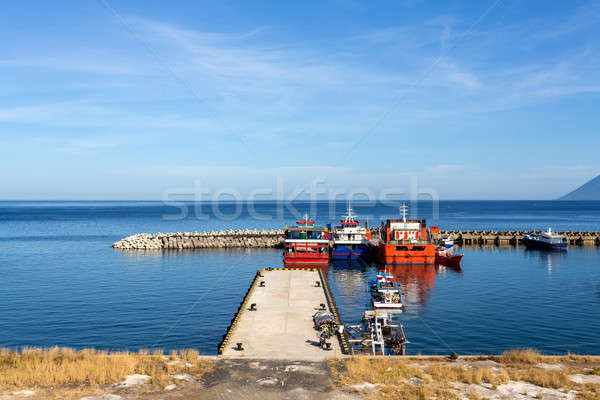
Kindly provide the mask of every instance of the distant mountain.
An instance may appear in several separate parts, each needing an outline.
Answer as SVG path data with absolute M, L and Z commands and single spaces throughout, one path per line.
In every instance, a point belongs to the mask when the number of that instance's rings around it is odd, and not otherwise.
M 559 200 L 600 200 L 600 175 L 599 175 L 573 191 L 558 199 Z

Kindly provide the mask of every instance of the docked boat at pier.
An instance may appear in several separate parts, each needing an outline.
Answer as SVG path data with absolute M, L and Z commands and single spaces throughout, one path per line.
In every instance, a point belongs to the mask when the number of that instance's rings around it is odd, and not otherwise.
M 360 223 L 352 213 L 352 207 L 348 205 L 347 213 L 340 221 L 340 226 L 334 228 L 332 232 L 332 242 L 331 257 L 333 261 L 346 260 L 368 259 L 371 247 L 369 242 L 370 234 L 365 227 L 360 226 Z
M 377 309 L 400 309 L 403 307 L 402 300 L 402 294 L 397 284 L 393 280 L 393 275 L 385 271 L 379 271 L 375 279 L 370 282 L 370 291 L 371 293 L 373 306 Z
M 553 233 L 550 227 L 546 232 L 527 234 L 523 235 L 523 242 L 527 247 L 538 248 L 553 250 L 561 250 L 566 249 L 568 243 L 567 239 L 564 235 Z
M 409 342 L 406 338 L 402 324 L 394 324 L 391 315 L 387 313 L 374 310 L 367 310 L 363 314 L 360 324 L 356 325 L 348 325 L 346 331 L 349 337 L 349 341 L 352 346 L 352 354 L 362 354 L 364 353 L 374 355 L 405 355 L 406 350 L 406 346 Z
M 432 243 L 430 239 L 430 234 L 427 228 L 425 220 L 411 219 L 406 218 L 408 208 L 405 204 L 400 207 L 403 219 L 388 219 L 384 226 L 382 242 L 378 245 L 378 261 L 383 264 L 434 264 L 436 257 L 436 244 Z
M 297 226 L 291 227 L 285 227 L 284 234 L 285 232 L 284 251 L 283 256 L 285 265 L 292 265 L 296 266 L 328 264 L 329 260 L 329 233 L 327 227 L 320 227 L 315 225 L 315 221 L 309 219 L 306 213 L 304 219 L 297 221 Z

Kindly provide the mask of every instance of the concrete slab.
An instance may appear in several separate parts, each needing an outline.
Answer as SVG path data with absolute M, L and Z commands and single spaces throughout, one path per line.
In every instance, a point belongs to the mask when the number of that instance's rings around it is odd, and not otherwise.
M 240 310 L 238 325 L 229 332 L 231 336 L 223 353 L 222 357 L 256 359 L 322 360 L 342 355 L 337 337 L 331 337 L 332 350 L 326 351 L 319 346 L 317 332 L 314 328 L 312 317 L 322 303 L 328 305 L 322 285 L 316 287 L 315 282 L 320 281 L 319 273 L 314 270 L 294 269 L 296 270 L 265 270 L 260 281 L 265 281 L 265 287 L 256 286 L 247 301 L 245 309 Z M 235 348 L 237 342 L 243 343 L 244 350 L 238 352 Z M 256 303 L 257 311 L 249 311 L 251 303 Z

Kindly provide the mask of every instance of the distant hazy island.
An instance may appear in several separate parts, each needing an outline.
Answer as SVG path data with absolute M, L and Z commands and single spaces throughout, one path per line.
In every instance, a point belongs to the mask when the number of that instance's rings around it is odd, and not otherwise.
M 557 200 L 600 200 L 600 175 L 599 175 L 578 188 L 574 190 L 562 197 Z

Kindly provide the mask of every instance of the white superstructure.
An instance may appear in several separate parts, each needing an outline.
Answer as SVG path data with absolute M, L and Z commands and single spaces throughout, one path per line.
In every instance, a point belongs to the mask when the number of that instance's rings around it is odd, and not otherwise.
M 332 238 L 333 244 L 342 245 L 363 244 L 369 241 L 366 238 L 367 229 L 361 226 L 359 222 L 356 220 L 356 216 L 352 214 L 352 209 L 349 203 L 348 205 L 347 214 L 341 219 L 341 226 L 334 228 Z

